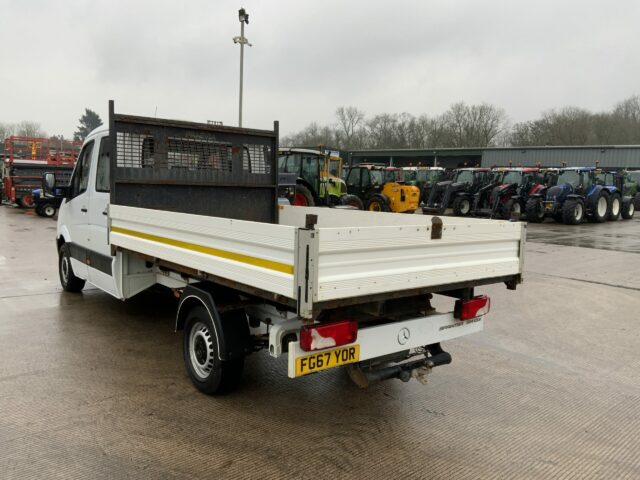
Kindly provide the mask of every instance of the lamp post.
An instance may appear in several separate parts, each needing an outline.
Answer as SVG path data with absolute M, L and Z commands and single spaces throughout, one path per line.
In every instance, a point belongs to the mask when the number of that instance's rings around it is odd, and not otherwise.
M 239 127 L 242 127 L 242 112 L 243 90 L 243 69 L 244 47 L 245 44 L 251 47 L 253 45 L 247 41 L 249 40 L 244 37 L 244 25 L 249 23 L 249 15 L 244 8 L 241 8 L 238 13 L 240 24 L 241 22 L 241 31 L 240 36 L 233 37 L 233 41 L 235 44 L 240 43 L 240 71 L 239 94 Z

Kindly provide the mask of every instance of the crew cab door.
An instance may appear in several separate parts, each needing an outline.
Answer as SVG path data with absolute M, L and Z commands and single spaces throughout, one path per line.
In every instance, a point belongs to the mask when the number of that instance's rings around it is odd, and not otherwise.
M 92 163 L 95 152 L 95 141 L 91 140 L 84 145 L 79 155 L 72 177 L 70 185 L 70 195 L 65 204 L 65 214 L 64 223 L 69 233 L 69 245 L 71 256 L 71 262 L 74 274 L 78 277 L 88 280 L 87 254 L 89 247 L 89 194 L 88 189 Z
M 113 259 L 110 247 L 108 233 L 108 207 L 110 199 L 110 160 L 109 138 L 106 134 L 101 137 L 97 138 L 96 142 L 99 146 L 97 157 L 90 179 L 90 185 L 88 189 L 89 197 L 89 237 L 90 249 L 88 253 L 88 267 L 89 281 L 101 289 L 117 297 L 113 271 Z

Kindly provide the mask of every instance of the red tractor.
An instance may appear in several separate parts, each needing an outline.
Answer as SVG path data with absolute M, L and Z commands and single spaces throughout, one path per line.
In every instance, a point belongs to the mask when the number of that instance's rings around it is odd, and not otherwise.
M 506 168 L 494 168 L 491 173 L 491 178 L 488 184 L 481 188 L 474 196 L 474 215 L 496 217 L 507 219 L 523 214 L 528 199 L 531 194 L 540 193 L 546 188 L 539 168 L 523 168 L 510 167 Z
M 34 199 L 32 191 L 41 187 L 43 174 L 51 171 L 56 172 L 56 178 L 60 186 L 68 182 L 75 164 L 82 142 L 54 139 L 18 136 L 11 136 L 4 140 L 4 158 L 1 166 L 2 180 L 2 197 L 11 202 L 25 208 L 31 208 L 35 206 Z

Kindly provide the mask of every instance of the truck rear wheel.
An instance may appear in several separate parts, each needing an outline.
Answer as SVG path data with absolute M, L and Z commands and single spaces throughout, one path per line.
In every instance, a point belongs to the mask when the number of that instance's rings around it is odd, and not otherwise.
M 220 339 L 207 309 L 202 306 L 194 306 L 186 316 L 183 341 L 183 352 L 185 364 L 191 381 L 198 390 L 206 394 L 211 395 L 228 392 L 236 387 L 241 377 L 244 365 L 244 356 L 231 360 L 221 360 L 219 345 Z
M 59 254 L 59 277 L 63 290 L 69 292 L 79 292 L 85 287 L 85 280 L 76 277 L 72 269 L 69 245 L 65 243 L 60 247 Z

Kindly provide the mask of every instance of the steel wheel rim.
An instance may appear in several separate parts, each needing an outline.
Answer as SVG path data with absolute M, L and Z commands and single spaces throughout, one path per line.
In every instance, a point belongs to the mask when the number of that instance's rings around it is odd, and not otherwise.
M 632 202 L 631 204 L 630 202 L 628 211 L 629 215 L 633 215 L 635 210 L 635 206 Z
M 203 380 L 207 379 L 213 370 L 214 362 L 214 354 L 213 343 L 209 329 L 203 322 L 197 322 L 192 328 L 189 337 L 189 352 L 191 364 L 196 375 Z
M 606 213 L 607 207 L 607 202 L 605 197 L 601 196 L 598 200 L 597 208 L 598 214 L 600 217 L 604 217 Z
M 460 210 L 462 214 L 466 215 L 469 212 L 470 208 L 470 202 L 466 199 L 461 201 L 461 206 Z
M 520 214 L 521 212 L 521 207 L 519 203 L 517 202 L 515 202 L 512 207 L 512 213 L 516 214 Z
M 55 210 L 54 207 L 48 205 L 48 206 L 45 207 L 44 210 L 45 215 L 50 217 L 54 215 L 55 214 Z
M 380 204 L 377 202 L 372 202 L 369 207 L 369 210 L 372 211 L 380 212 L 382 210 Z
M 67 282 L 68 284 L 70 266 L 68 256 L 64 255 L 61 260 L 61 273 L 63 282 L 66 286 Z
M 581 204 L 579 203 L 577 203 L 574 212 L 576 220 L 578 220 L 578 221 L 582 219 L 583 212 L 583 208 Z
M 620 201 L 618 197 L 615 197 L 612 202 L 611 210 L 613 215 L 613 216 L 617 216 L 619 214 L 620 210 Z

